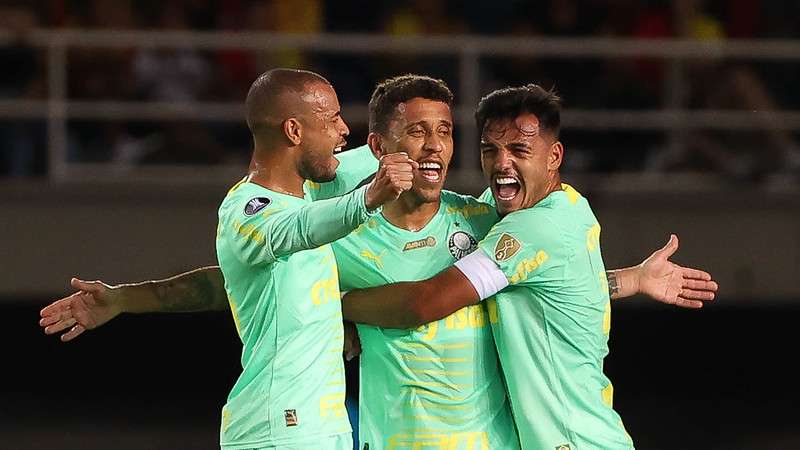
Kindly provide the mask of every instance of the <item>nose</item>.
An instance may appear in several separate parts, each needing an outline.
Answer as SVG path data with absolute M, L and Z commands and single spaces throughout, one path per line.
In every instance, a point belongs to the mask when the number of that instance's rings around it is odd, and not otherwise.
M 435 153 L 439 153 L 444 152 L 445 144 L 441 136 L 434 132 L 435 133 L 428 133 L 425 140 L 424 145 L 424 150 L 430 151 Z
M 508 150 L 504 149 L 499 149 L 496 153 L 494 163 L 494 169 L 497 171 L 502 171 L 506 169 L 512 168 L 512 155 Z
M 350 131 L 349 128 L 343 118 L 339 117 L 339 132 L 340 136 L 344 137 L 348 136 Z

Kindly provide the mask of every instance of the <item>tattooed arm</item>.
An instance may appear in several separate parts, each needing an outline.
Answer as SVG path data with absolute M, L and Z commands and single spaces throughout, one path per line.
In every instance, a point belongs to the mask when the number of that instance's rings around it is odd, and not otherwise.
M 40 323 L 46 334 L 53 334 L 70 329 L 60 336 L 62 341 L 70 341 L 87 329 L 94 329 L 106 323 L 121 313 L 170 312 L 191 312 L 229 309 L 229 306 L 224 288 L 224 279 L 217 265 L 193 270 L 167 279 L 111 286 L 99 281 L 89 282 L 72 278 L 71 285 L 79 291 L 57 301 L 42 309 Z
M 711 275 L 704 271 L 680 266 L 668 260 L 678 249 L 678 236 L 672 235 L 666 246 L 652 254 L 639 265 L 623 269 L 611 270 L 606 272 L 610 298 L 615 299 L 628 297 L 638 293 L 646 295 L 660 302 L 687 308 L 699 308 L 703 306 L 703 302 L 713 300 L 718 287 L 717 283 L 711 280 Z

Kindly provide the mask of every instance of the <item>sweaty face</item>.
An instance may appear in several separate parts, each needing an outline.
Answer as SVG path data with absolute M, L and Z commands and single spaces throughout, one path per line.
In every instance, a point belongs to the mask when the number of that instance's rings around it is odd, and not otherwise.
M 420 169 L 415 171 L 411 193 L 424 203 L 438 201 L 453 152 L 453 139 L 452 135 L 453 125 L 450 107 L 444 102 L 421 98 L 414 98 L 398 105 L 385 135 L 381 135 L 381 142 L 384 153 L 406 152 L 411 159 L 419 163 Z
M 349 134 L 349 130 L 341 115 L 340 106 L 335 92 L 331 85 L 323 83 L 314 83 L 307 86 L 302 94 L 305 112 L 300 116 L 303 127 L 303 138 L 299 166 L 300 173 L 304 178 L 317 182 L 325 182 L 333 180 L 339 163 L 334 154 L 342 149 L 346 142 L 345 138 Z
M 548 132 L 540 133 L 539 120 L 534 114 L 525 114 L 512 118 L 488 120 L 481 135 L 481 160 L 483 172 L 491 188 L 499 213 L 504 215 L 517 210 L 530 207 L 543 198 L 552 185 L 554 173 L 561 161 L 554 162 L 552 149 L 554 145 L 559 145 Z

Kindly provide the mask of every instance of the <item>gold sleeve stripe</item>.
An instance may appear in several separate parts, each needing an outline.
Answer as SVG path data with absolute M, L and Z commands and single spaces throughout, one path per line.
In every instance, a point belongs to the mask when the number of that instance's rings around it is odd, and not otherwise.
M 407 360 L 414 361 L 440 362 L 448 363 L 461 362 L 468 362 L 472 358 L 451 358 L 429 357 L 424 357 L 413 355 L 407 354 L 403 354 L 402 357 Z
M 400 346 L 412 348 L 428 348 L 438 350 L 457 349 L 468 348 L 472 347 L 472 344 L 467 342 L 462 343 L 444 344 L 432 344 L 414 343 L 410 342 L 408 343 L 400 343 Z
M 405 380 L 402 383 L 407 386 L 426 387 L 433 387 L 456 388 L 468 388 L 474 385 L 471 383 L 451 383 L 433 382 Z
M 454 401 L 463 401 L 467 397 L 465 396 L 445 395 L 428 390 L 421 387 L 410 387 L 410 391 L 421 398 L 430 397 L 449 400 Z
M 432 409 L 459 410 L 469 409 L 472 408 L 470 405 L 447 405 L 435 404 L 428 401 L 424 405 L 422 400 L 412 400 L 409 402 L 412 406 L 423 407 L 421 408 Z
M 471 370 L 467 371 L 453 371 L 433 369 L 410 369 L 410 372 L 420 374 L 432 375 L 451 376 L 467 376 L 475 372 Z

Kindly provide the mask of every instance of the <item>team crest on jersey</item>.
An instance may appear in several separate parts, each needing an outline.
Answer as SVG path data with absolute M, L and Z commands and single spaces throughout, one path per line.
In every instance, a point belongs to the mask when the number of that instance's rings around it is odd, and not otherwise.
M 432 236 L 425 237 L 427 238 L 414 241 L 408 242 L 403 246 L 403 251 L 407 251 L 427 247 L 432 247 L 436 245 L 436 239 Z
M 293 426 L 297 426 L 298 424 L 298 418 L 295 409 L 284 410 L 285 416 L 286 427 Z
M 498 261 L 504 261 L 509 259 L 515 255 L 521 248 L 521 244 L 515 238 L 508 234 L 503 233 L 495 246 L 495 259 Z
M 569 444 L 564 444 L 555 447 L 555 450 L 571 450 L 571 448 Z
M 476 239 L 467 233 L 462 231 L 457 231 L 450 235 L 448 242 L 448 247 L 451 254 L 456 260 L 458 260 L 474 251 L 477 247 L 477 243 Z
M 268 206 L 271 202 L 270 198 L 262 197 L 257 197 L 248 201 L 245 207 L 244 211 L 245 215 L 249 216 L 253 216 L 259 211 Z

